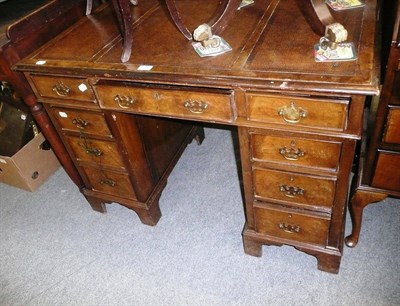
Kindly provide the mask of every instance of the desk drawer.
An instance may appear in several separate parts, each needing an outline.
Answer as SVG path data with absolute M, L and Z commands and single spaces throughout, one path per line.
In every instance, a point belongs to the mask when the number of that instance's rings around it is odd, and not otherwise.
M 378 156 L 373 178 L 371 186 L 375 187 L 400 192 L 400 152 L 389 152 L 379 151 Z
M 391 87 L 391 95 L 397 98 L 397 100 L 393 99 L 392 103 L 399 104 L 398 100 L 400 97 L 400 60 L 398 64 L 398 65 L 394 71 L 394 77 L 393 84 Z
M 132 199 L 137 199 L 131 183 L 127 174 L 110 171 L 105 171 L 101 169 L 94 168 L 88 167 L 81 167 L 86 176 L 90 184 L 92 189 L 98 191 L 117 196 Z
M 164 87 L 138 87 L 98 85 L 95 90 L 102 108 L 117 110 L 122 109 L 136 113 L 143 114 L 150 114 L 187 119 L 196 119 L 220 122 L 231 122 L 236 119 L 233 94 L 229 91 L 217 91 L 213 92 L 207 91 L 197 91 L 182 89 L 174 87 L 170 88 Z
M 52 100 L 54 103 L 54 99 L 58 99 L 75 101 L 88 102 L 95 103 L 95 98 L 93 93 L 88 83 L 87 79 L 81 78 L 73 78 L 57 76 L 46 76 L 32 75 L 30 76 L 40 98 L 42 98 L 41 101 Z
M 271 95 L 259 93 L 249 93 L 246 95 L 247 107 L 247 112 L 248 120 L 260 122 L 308 127 L 318 128 L 323 129 L 344 131 L 347 126 L 349 101 L 345 100 L 333 99 L 289 97 L 275 95 Z
M 251 134 L 252 155 L 254 160 L 293 165 L 306 167 L 323 170 L 333 171 L 337 171 L 341 150 L 341 143 L 339 142 L 317 140 L 294 137 L 279 136 L 256 134 Z
M 310 214 L 302 213 L 283 208 L 272 207 L 272 205 L 266 205 L 266 207 L 254 207 L 255 221 L 255 230 L 259 233 L 290 240 L 295 242 L 299 242 L 323 245 L 326 245 L 330 221 L 329 217 L 321 217 Z
M 93 112 L 83 111 L 72 109 L 60 108 L 56 107 L 48 108 L 51 114 L 53 119 L 56 121 L 63 131 L 83 132 L 88 135 L 97 135 L 102 136 L 111 137 L 111 133 L 108 127 L 103 114 L 98 112 Z
M 335 192 L 336 181 L 332 179 L 285 172 L 266 169 L 254 169 L 253 173 L 254 189 L 255 197 L 261 200 L 275 200 L 308 205 L 311 209 L 317 207 L 322 207 L 328 209 L 330 209 L 333 203 Z
M 398 107 L 390 107 L 389 110 L 387 117 L 386 125 L 385 127 L 385 131 L 383 135 L 383 141 L 387 143 L 389 143 L 400 144 L 400 108 Z
M 119 150 L 115 142 L 110 141 L 106 141 L 83 137 L 69 135 L 65 135 L 64 137 L 78 162 L 90 163 L 95 164 L 101 167 L 106 166 L 124 169 L 124 164 L 119 154 Z

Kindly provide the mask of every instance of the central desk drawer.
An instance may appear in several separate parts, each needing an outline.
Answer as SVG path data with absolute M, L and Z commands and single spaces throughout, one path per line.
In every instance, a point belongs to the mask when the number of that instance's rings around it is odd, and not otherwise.
M 233 93 L 229 91 L 218 90 L 214 91 L 197 91 L 185 88 L 169 87 L 154 87 L 136 86 L 138 87 L 124 86 L 98 85 L 94 87 L 101 107 L 105 109 L 122 110 L 135 113 L 160 115 L 170 117 L 196 119 L 219 122 L 232 122 L 236 119 Z

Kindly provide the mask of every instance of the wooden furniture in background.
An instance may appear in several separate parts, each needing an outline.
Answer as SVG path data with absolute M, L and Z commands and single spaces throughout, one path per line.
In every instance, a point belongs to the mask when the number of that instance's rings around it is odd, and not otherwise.
M 394 22 L 390 22 L 390 19 L 385 19 L 386 23 L 393 26 L 393 32 L 384 80 L 377 110 L 371 114 L 374 119 L 370 124 L 369 137 L 365 137 L 362 145 L 356 185 L 353 191 L 350 205 L 350 211 L 352 218 L 353 226 L 352 233 L 346 239 L 347 246 L 352 247 L 356 246 L 358 242 L 361 228 L 363 210 L 368 204 L 379 202 L 389 196 L 400 197 L 400 32 L 399 28 L 400 16 L 400 6 L 398 1 L 394 1 L 390 3 L 392 7 L 387 8 L 397 12 Z
M 136 17 L 133 24 L 134 36 L 132 54 L 127 62 L 121 63 L 120 58 L 123 42 L 111 8 L 104 4 L 88 17 L 81 20 L 33 54 L 17 64 L 17 69 L 25 73 L 39 102 L 43 104 L 84 182 L 83 193 L 95 209 L 103 210 L 105 203 L 115 202 L 126 206 L 138 213 L 143 223 L 154 224 L 158 216 L 158 198 L 176 159 L 186 143 L 194 136 L 202 140 L 201 130 L 192 126 L 195 122 L 236 126 L 238 131 L 244 190 L 246 223 L 243 233 L 244 251 L 250 255 L 261 256 L 262 245 L 290 245 L 317 258 L 319 270 L 338 273 L 344 242 L 344 223 L 350 177 L 356 145 L 361 136 L 365 96 L 379 93 L 378 69 L 379 57 L 375 44 L 377 4 L 375 0 L 366 0 L 365 8 L 334 13 L 335 20 L 344 24 L 359 53 L 356 61 L 333 63 L 315 63 L 312 46 L 321 39 L 311 28 L 294 1 L 258 0 L 253 5 L 237 11 L 222 36 L 232 47 L 232 51 L 216 57 L 200 58 L 188 40 L 176 29 L 164 7 L 157 0 L 147 0 L 130 10 Z M 180 11 L 190 28 L 195 28 L 215 12 L 220 1 L 180 1 Z M 288 34 L 289 29 L 295 29 L 296 36 Z M 211 203 L 219 210 L 218 203 Z M 166 159 L 160 164 L 161 156 Z
M 12 70 L 13 65 L 61 32 L 85 16 L 86 10 L 86 1 L 82 0 L 52 0 L 50 1 L 43 1 L 43 5 L 39 6 L 37 9 L 26 15 L 21 15 L 20 19 L 6 27 L 6 32 L 0 36 L 0 80 L 10 85 L 17 96 L 23 100 L 30 110 L 56 155 L 70 177 L 78 187 L 83 187 L 83 183 L 71 159 L 57 134 L 53 128 L 49 118 L 41 105 L 37 103 L 35 96 L 30 87 L 23 74 Z M 19 1 L 18 6 L 23 6 L 23 1 Z M 13 1 L 9 1 L 6 5 L 11 5 Z M 93 5 L 97 6 L 99 2 L 95 1 Z M 16 101 L 10 101 L 10 103 L 16 103 Z

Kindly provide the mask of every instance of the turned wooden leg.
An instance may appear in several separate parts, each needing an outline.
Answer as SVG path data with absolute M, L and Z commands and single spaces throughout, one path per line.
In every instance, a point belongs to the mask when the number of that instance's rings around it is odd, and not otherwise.
M 336 274 L 338 274 L 340 266 L 341 260 L 341 256 L 340 256 L 325 254 L 319 253 L 321 254 L 315 255 L 317 259 L 318 263 L 318 269 L 322 271 L 331 273 Z
M 106 206 L 104 201 L 100 199 L 93 197 L 85 195 L 84 195 L 87 200 L 91 206 L 91 208 L 95 211 L 102 213 L 106 213 Z
M 155 226 L 158 222 L 161 217 L 161 212 L 158 201 L 154 201 L 151 205 L 149 209 L 135 209 L 135 211 L 138 215 L 142 223 L 151 226 Z
M 243 238 L 244 252 L 249 255 L 257 257 L 261 257 L 262 255 L 262 244 L 251 239 L 247 238 L 244 235 Z
M 352 220 L 352 232 L 347 238 L 346 236 L 345 242 L 348 247 L 354 247 L 357 245 L 361 228 L 362 220 L 363 209 L 369 204 L 378 202 L 384 200 L 388 196 L 387 194 L 372 192 L 373 191 L 356 190 L 351 199 L 349 208 Z
M 55 128 L 52 124 L 50 119 L 41 104 L 37 102 L 36 98 L 33 94 L 29 94 L 31 95 L 24 96 L 24 100 L 25 104 L 29 106 L 32 114 L 36 122 L 40 128 L 43 134 L 50 144 L 55 154 L 68 175 L 79 189 L 83 188 L 84 184 L 81 177 L 78 172 L 73 162 L 57 132 Z

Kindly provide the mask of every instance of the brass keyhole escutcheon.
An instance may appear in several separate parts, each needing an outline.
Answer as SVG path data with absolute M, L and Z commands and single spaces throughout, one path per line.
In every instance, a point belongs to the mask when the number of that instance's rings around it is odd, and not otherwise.
M 158 92 L 154 92 L 153 94 L 153 98 L 156 100 L 160 100 L 161 98 L 161 94 Z

